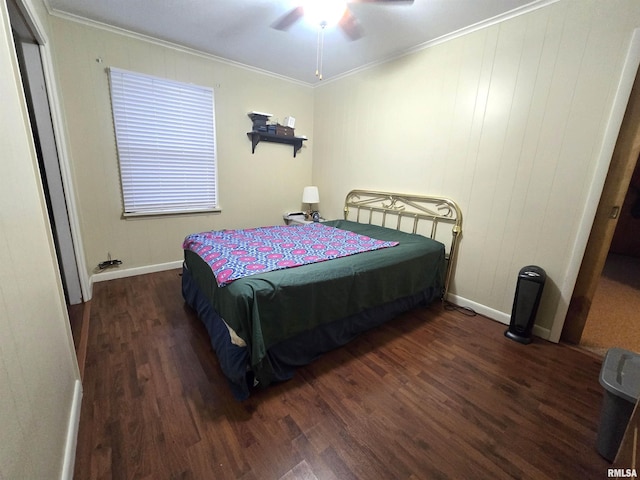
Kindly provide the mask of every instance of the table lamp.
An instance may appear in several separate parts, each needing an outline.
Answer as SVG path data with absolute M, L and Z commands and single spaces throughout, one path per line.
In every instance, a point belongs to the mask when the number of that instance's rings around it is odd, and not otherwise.
M 317 211 L 312 210 L 312 204 L 316 204 L 319 203 L 319 192 L 317 186 L 305 186 L 303 192 L 302 199 L 302 203 L 309 203 L 309 209 L 306 214 L 307 218 L 313 218 L 314 222 L 319 220 L 319 215 Z

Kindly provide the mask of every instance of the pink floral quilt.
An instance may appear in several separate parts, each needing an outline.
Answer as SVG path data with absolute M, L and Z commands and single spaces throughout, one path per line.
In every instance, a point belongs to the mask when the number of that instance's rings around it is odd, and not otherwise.
M 195 252 L 211 267 L 219 286 L 224 286 L 240 278 L 259 273 L 305 265 L 374 250 L 396 246 L 399 242 L 382 241 L 349 231 L 317 223 L 300 226 L 274 226 L 240 230 L 225 230 L 204 232 L 190 235 L 184 240 L 183 249 Z

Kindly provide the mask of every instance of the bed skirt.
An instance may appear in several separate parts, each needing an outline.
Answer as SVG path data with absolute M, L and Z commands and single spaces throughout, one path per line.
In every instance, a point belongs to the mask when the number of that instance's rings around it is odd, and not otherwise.
M 367 309 L 357 314 L 328 323 L 309 331 L 308 330 L 268 348 L 267 358 L 273 372 L 271 381 L 283 381 L 291 379 L 298 367 L 309 364 L 323 353 L 346 344 L 361 333 L 387 322 L 401 313 L 420 306 L 425 306 L 440 298 L 440 288 L 430 288 L 424 291 L 382 305 Z M 234 397 L 240 401 L 247 399 L 252 389 L 267 385 L 254 385 L 254 378 L 250 368 L 249 349 L 232 344 L 227 326 L 201 290 L 185 265 L 183 265 L 182 284 L 182 293 L 186 303 L 195 311 L 205 326 L 210 338 L 211 344 L 216 353 L 221 369 L 228 380 Z

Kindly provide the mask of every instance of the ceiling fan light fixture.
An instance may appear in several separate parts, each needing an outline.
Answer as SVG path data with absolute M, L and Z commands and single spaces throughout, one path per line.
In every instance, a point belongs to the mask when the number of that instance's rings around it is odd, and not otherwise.
M 346 1 L 338 0 L 305 0 L 302 4 L 305 20 L 315 27 L 321 26 L 323 28 L 331 27 L 337 25 L 345 13 L 347 6 Z

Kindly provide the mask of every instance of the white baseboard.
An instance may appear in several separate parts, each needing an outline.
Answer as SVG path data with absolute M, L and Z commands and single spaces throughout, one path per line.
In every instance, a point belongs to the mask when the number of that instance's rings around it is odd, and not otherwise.
M 449 293 L 447 297 L 447 300 L 455 305 L 462 307 L 468 307 L 480 314 L 491 319 L 507 325 L 510 323 L 511 315 L 491 308 L 456 295 Z M 532 334 L 542 339 L 549 340 L 551 333 L 550 329 L 544 328 L 534 324 L 532 330 Z
M 91 277 L 91 284 L 103 281 L 134 276 L 163 271 L 181 268 L 183 263 L 182 259 L 177 261 L 140 267 L 128 268 L 123 268 L 117 267 L 107 271 L 94 274 Z
M 63 464 L 60 480 L 73 480 L 77 441 L 80 418 L 82 395 L 83 395 L 81 382 L 78 378 L 75 383 L 72 404 L 69 418 L 67 434 L 64 453 Z
M 177 261 L 160 264 L 124 269 L 119 268 L 105 272 L 98 273 L 91 276 L 91 285 L 97 282 L 151 273 L 168 270 L 181 268 L 183 261 Z M 491 319 L 507 325 L 510 323 L 510 314 L 499 311 L 459 296 L 450 293 L 446 296 L 448 301 L 458 306 L 471 308 L 476 312 Z M 549 340 L 551 333 L 550 329 L 540 327 L 534 324 L 532 331 L 533 335 L 544 339 Z
M 547 328 L 539 327 L 538 325 L 534 324 L 532 331 L 533 335 L 546 340 L 552 341 L 550 337 L 551 337 L 551 330 Z M 556 342 L 552 342 L 554 343 L 558 343 L 557 340 Z

